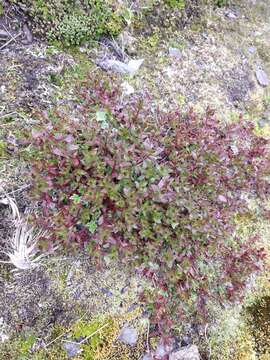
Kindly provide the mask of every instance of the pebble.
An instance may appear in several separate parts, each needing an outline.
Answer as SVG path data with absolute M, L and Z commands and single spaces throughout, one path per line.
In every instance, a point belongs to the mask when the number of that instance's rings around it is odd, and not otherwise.
M 270 126 L 270 119 L 262 119 L 258 121 L 258 124 L 260 128 L 264 128 L 266 125 Z
M 132 327 L 124 327 L 121 331 L 118 340 L 128 345 L 132 346 L 136 345 L 138 338 L 138 334 L 136 329 Z
M 80 344 L 72 343 L 65 342 L 63 345 L 63 346 L 67 353 L 68 358 L 71 358 L 77 356 L 80 352 L 81 354 L 82 350 L 79 345 Z
M 108 60 L 102 61 L 99 65 L 103 68 L 107 70 L 111 70 L 118 73 L 123 74 L 128 74 L 132 76 L 138 71 L 142 64 L 144 60 L 145 59 L 131 60 L 129 61 L 127 65 L 126 63 L 116 60 L 110 59 Z
M 248 48 L 248 52 L 251 54 L 254 54 L 256 51 L 256 47 L 252 46 Z
M 155 355 L 158 359 L 163 358 L 167 355 L 172 352 L 173 346 L 170 344 L 166 344 L 161 340 L 158 344 L 155 353 Z
M 170 354 L 169 359 L 170 360 L 200 360 L 200 355 L 197 346 L 193 345 L 188 347 L 183 348 L 176 352 Z
M 9 36 L 8 32 L 7 32 L 4 30 L 0 29 L 0 38 L 8 38 Z
M 176 57 L 174 58 L 180 59 L 182 57 L 182 53 L 181 53 L 180 49 L 172 47 L 170 47 L 169 50 L 169 55 L 172 57 Z
M 24 43 L 29 44 L 33 42 L 33 37 L 32 33 L 27 25 L 28 24 L 24 24 L 23 26 L 23 30 L 26 40 L 26 42 Z
M 153 360 L 153 355 L 152 355 L 148 353 L 147 353 L 143 356 L 142 360 Z
M 256 77 L 259 84 L 264 87 L 266 87 L 270 84 L 268 76 L 265 71 L 260 68 L 259 67 L 256 71 Z
M 231 10 L 227 10 L 225 13 L 226 16 L 230 19 L 236 19 L 238 17 L 237 13 Z

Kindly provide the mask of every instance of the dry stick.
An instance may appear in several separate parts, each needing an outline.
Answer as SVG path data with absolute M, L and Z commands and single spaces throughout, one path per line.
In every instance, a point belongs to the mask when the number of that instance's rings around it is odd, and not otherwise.
M 5 30 L 9 35 L 12 39 L 13 38 L 15 37 L 9 32 L 7 28 L 3 25 L 3 26 Z M 16 42 L 16 39 L 15 40 Z
M 24 185 L 19 188 L 15 190 L 9 191 L 11 192 L 6 192 L 2 189 L 0 187 L 0 195 L 1 197 L 1 192 L 3 192 L 3 195 L 13 195 L 13 194 L 24 190 L 31 187 L 31 185 L 30 184 L 26 184 Z
M 97 333 L 101 331 L 104 328 L 110 324 L 108 323 L 102 326 L 102 327 L 98 329 L 94 332 L 81 341 L 79 342 L 72 341 L 66 340 L 64 340 L 64 342 L 73 344 L 80 345 L 86 342 L 87 341 Z
M 0 118 L 2 118 L 18 113 L 15 111 L 13 112 L 11 112 L 6 114 L 0 115 Z M 2 125 L 2 124 L 1 123 L 1 125 Z
M 97 333 L 101 331 L 101 330 L 109 325 L 109 323 L 106 324 L 105 324 L 100 328 L 98 329 L 94 332 L 78 343 L 80 345 L 87 341 L 93 336 Z
M 149 319 L 148 319 L 147 334 L 147 352 L 150 353 L 149 338 L 150 323 Z
M 0 47 L 0 51 L 1 50 L 11 43 L 12 42 L 16 40 L 16 38 L 18 38 L 22 33 L 21 32 L 19 33 L 15 36 L 8 40 L 5 44 Z

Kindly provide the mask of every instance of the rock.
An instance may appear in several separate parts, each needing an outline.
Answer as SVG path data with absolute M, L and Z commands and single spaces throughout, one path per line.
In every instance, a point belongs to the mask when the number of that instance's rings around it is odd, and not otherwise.
M 24 23 L 23 27 L 23 31 L 26 39 L 25 43 L 29 44 L 33 42 L 33 37 L 32 33 L 26 23 L 25 25 Z
M 182 337 L 181 342 L 181 346 L 184 347 L 189 346 L 191 344 L 192 340 L 192 338 L 190 336 L 186 335 Z
M 128 64 L 125 63 L 117 60 L 115 60 L 109 59 L 111 60 L 106 60 L 100 63 L 99 65 L 103 68 L 107 70 L 111 70 L 122 74 L 128 74 L 132 76 L 138 71 L 142 64 L 144 60 L 145 59 L 134 60 L 130 60 Z
M 256 51 L 257 50 L 256 47 L 252 46 L 248 48 L 248 52 L 251 54 L 254 54 Z
M 139 69 L 144 61 L 144 59 L 139 59 L 137 60 L 130 60 L 128 64 L 128 67 L 130 75 L 134 75 Z
M 9 340 L 9 334 L 8 336 L 6 330 L 7 326 L 6 323 L 5 323 L 3 318 L 1 316 L 0 321 L 0 342 L 2 342 L 2 343 L 8 340 Z
M 128 345 L 132 346 L 136 345 L 138 338 L 138 334 L 136 329 L 132 327 L 124 327 L 121 331 L 118 340 Z
M 153 360 L 153 355 L 152 355 L 148 353 L 147 353 L 143 356 L 142 360 Z
M 80 352 L 81 354 L 82 350 L 78 344 L 74 342 L 65 342 L 63 345 L 63 346 L 67 353 L 68 358 L 71 358 L 77 356 Z
M 4 30 L 0 29 L 0 38 L 4 38 L 5 39 L 9 37 L 11 36 L 8 34 L 9 33 Z
M 105 288 L 101 288 L 100 291 L 105 295 L 109 297 L 112 297 L 113 295 L 113 294 L 110 290 Z
M 239 16 L 238 15 L 235 11 L 229 9 L 229 11 L 228 9 L 225 13 L 226 17 L 228 17 L 230 19 L 235 19 Z
M 259 84 L 264 87 L 266 87 L 270 84 L 268 76 L 265 71 L 260 68 L 259 67 L 256 71 L 256 77 Z
M 169 55 L 172 57 L 176 57 L 174 58 L 180 59 L 182 57 L 182 53 L 181 53 L 180 49 L 171 47 L 169 49 Z
M 169 360 L 200 360 L 200 355 L 197 346 L 193 345 L 188 347 L 183 348 L 178 351 L 171 354 L 170 353 Z
M 167 355 L 173 350 L 173 346 L 170 344 L 165 344 L 161 339 L 157 346 L 155 353 L 155 357 L 159 359 L 161 359 L 163 358 Z
M 132 95 L 135 91 L 134 87 L 129 84 L 128 82 L 123 82 L 125 83 L 121 83 L 123 84 L 121 85 L 123 89 L 123 94 L 127 96 Z
M 270 126 L 270 119 L 260 119 L 258 122 L 258 124 L 260 128 L 264 128 L 266 126 Z

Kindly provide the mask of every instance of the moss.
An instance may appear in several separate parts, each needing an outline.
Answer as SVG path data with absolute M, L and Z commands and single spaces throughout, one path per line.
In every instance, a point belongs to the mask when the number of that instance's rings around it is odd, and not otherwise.
M 165 0 L 165 5 L 166 3 L 169 7 L 173 8 L 184 9 L 185 7 L 185 0 Z
M 6 153 L 6 143 L 2 140 L 0 140 L 0 158 L 3 157 L 5 157 Z
M 120 32 L 124 24 L 124 20 L 122 16 L 116 13 L 113 7 L 109 1 L 95 0 L 80 1 L 70 0 L 51 0 L 47 1 L 41 0 L 36 1 L 32 0 L 10 0 L 15 3 L 24 13 L 30 17 L 33 30 L 35 33 L 47 38 L 53 43 L 59 41 L 66 47 L 77 46 L 87 41 L 99 39 L 101 36 L 106 34 L 114 36 Z
M 4 13 L 4 7 L 2 1 L 0 0 L 0 15 L 1 17 Z
M 89 340 L 83 343 L 82 347 L 83 351 L 83 358 L 86 360 L 94 360 L 103 359 L 109 356 L 109 355 L 113 350 L 113 343 L 116 339 L 119 333 L 120 329 L 119 323 L 116 319 L 110 318 L 97 318 L 89 322 L 81 321 L 76 324 L 75 325 L 72 330 L 72 336 L 76 339 L 84 338 L 84 339 L 88 338 Z
M 251 305 L 246 308 L 247 318 L 248 325 L 251 333 L 255 341 L 255 347 L 256 353 L 263 355 L 270 352 L 270 295 L 268 296 L 264 296 L 258 299 Z
M 139 325 L 138 316 L 142 313 L 136 310 L 121 316 L 108 316 L 98 315 L 90 320 L 82 319 L 75 323 L 68 329 L 58 325 L 55 325 L 49 339 L 46 340 L 48 347 L 38 349 L 34 350 L 38 338 L 32 334 L 28 335 L 23 335 L 18 338 L 15 335 L 11 340 L 0 346 L 0 353 L 1 359 L 20 360 L 44 360 L 42 359 L 54 360 L 67 359 L 67 354 L 63 347 L 63 342 L 69 342 L 80 343 L 79 347 L 83 350 L 75 359 L 86 360 L 138 360 L 145 350 L 145 340 L 144 335 L 140 335 L 140 331 L 145 332 L 145 328 Z M 136 346 L 132 347 L 121 343 L 117 341 L 120 330 L 126 321 L 135 321 L 134 325 L 137 329 L 139 334 L 139 338 Z

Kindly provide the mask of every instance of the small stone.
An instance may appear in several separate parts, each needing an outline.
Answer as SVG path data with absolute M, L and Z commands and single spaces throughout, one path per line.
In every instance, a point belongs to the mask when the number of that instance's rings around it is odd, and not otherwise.
M 265 71 L 260 68 L 259 67 L 256 71 L 256 77 L 259 84 L 264 87 L 266 87 L 270 84 L 268 76 Z
M 4 30 L 0 29 L 0 38 L 8 38 L 9 36 L 8 32 L 7 32 Z
M 236 19 L 238 16 L 236 12 L 232 10 L 230 10 L 230 9 L 226 11 L 225 14 L 229 19 Z
M 105 288 L 101 288 L 100 291 L 105 295 L 109 297 L 112 297 L 113 295 L 113 293 L 109 290 Z
M 139 59 L 137 60 L 130 60 L 128 64 L 128 70 L 130 75 L 134 75 L 139 69 L 144 61 L 144 59 Z
M 251 54 L 254 54 L 256 51 L 256 47 L 252 46 L 248 48 L 248 52 Z
M 181 52 L 178 48 L 170 47 L 169 50 L 169 55 L 172 57 L 176 57 L 174 58 L 180 59 L 182 57 L 182 53 Z
M 192 346 L 180 349 L 180 350 L 171 354 L 170 353 L 169 360 L 200 360 L 200 355 L 197 346 L 193 345 Z
M 142 360 L 153 360 L 153 356 L 151 354 L 147 353 L 143 356 Z
M 128 345 L 132 346 L 136 345 L 138 338 L 138 334 L 136 329 L 132 327 L 124 327 L 121 331 L 118 340 Z
M 165 344 L 161 339 L 157 346 L 155 353 L 155 355 L 159 360 L 159 358 L 163 358 L 167 355 L 173 350 L 173 346 L 170 344 Z
M 188 346 L 190 345 L 192 340 L 190 336 L 186 335 L 182 337 L 181 342 L 181 346 L 184 347 Z
M 29 44 L 33 42 L 33 37 L 32 33 L 27 25 L 28 24 L 24 24 L 23 27 L 23 31 L 26 38 L 27 44 Z
M 145 59 L 132 60 L 131 59 L 127 65 L 126 63 L 116 60 L 109 59 L 111 60 L 106 60 L 100 63 L 101 67 L 107 70 L 111 70 L 121 74 L 128 74 L 132 76 L 138 71 L 142 64 L 144 60 Z
M 71 358 L 77 356 L 80 352 L 81 354 L 82 350 L 78 344 L 74 342 L 75 343 L 67 343 L 67 342 L 63 344 L 63 346 L 67 353 L 68 358 Z
M 266 126 L 270 126 L 270 119 L 260 119 L 258 122 L 258 124 L 260 128 L 264 128 Z
M 123 94 L 127 96 L 132 95 L 135 91 L 134 87 L 129 84 L 128 82 L 125 82 L 121 85 L 123 89 Z

